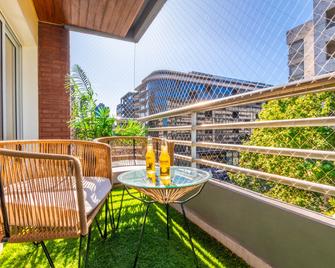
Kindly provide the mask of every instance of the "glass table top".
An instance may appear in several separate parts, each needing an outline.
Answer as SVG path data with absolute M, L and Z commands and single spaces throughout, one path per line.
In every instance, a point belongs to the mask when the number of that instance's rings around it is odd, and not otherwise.
M 191 186 L 193 186 L 207 182 L 212 176 L 209 172 L 200 169 L 188 167 L 184 167 L 172 166 L 171 169 L 171 184 L 167 186 L 160 183 L 159 174 L 158 175 L 159 167 L 156 168 L 156 185 L 146 176 L 146 168 L 125 172 L 118 176 L 119 182 L 125 185 L 130 187 L 145 188 L 181 188 Z

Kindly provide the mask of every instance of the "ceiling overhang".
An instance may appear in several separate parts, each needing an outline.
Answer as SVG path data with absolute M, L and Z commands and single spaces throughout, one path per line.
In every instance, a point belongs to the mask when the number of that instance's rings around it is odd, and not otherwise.
M 40 22 L 62 25 L 72 30 L 87 33 L 120 39 L 134 42 L 138 42 L 159 12 L 166 0 L 70 0 L 33 0 L 37 15 Z

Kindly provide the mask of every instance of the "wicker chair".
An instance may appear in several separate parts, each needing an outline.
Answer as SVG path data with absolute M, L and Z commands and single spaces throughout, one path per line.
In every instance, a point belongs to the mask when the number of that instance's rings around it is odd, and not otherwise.
M 113 136 L 111 137 L 102 137 L 95 140 L 97 142 L 104 143 L 110 145 L 112 158 L 113 168 L 128 166 L 145 166 L 145 157 L 147 141 L 147 137 L 135 136 Z M 156 156 L 156 160 L 159 160 L 160 147 L 162 139 L 158 138 L 153 138 L 153 145 Z M 173 165 L 174 157 L 174 143 L 168 140 L 168 147 L 171 161 L 171 165 Z
M 82 239 L 87 236 L 85 260 L 86 267 L 91 235 L 91 228 L 93 221 L 97 221 L 95 217 L 103 205 L 106 204 L 105 219 L 105 228 L 103 234 L 98 224 L 99 233 L 105 238 L 107 234 L 107 219 L 108 207 L 107 200 L 112 187 L 111 170 L 110 147 L 102 143 L 68 140 L 38 140 L 34 141 L 0 141 L 0 239 L 4 242 L 33 242 L 41 245 L 51 267 L 54 266 L 43 240 L 80 237 L 79 260 L 79 267 L 83 258 Z

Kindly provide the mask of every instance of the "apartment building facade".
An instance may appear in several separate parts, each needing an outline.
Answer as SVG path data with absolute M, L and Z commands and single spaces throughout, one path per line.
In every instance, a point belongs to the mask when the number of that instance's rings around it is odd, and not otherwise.
M 197 72 L 190 72 L 188 73 L 164 70 L 160 70 L 152 73 L 144 79 L 131 95 L 128 93 L 122 98 L 117 110 L 118 117 L 125 118 L 131 118 L 132 114 L 136 118 L 158 113 L 203 101 L 227 97 L 261 88 L 271 86 L 263 83 L 235 79 Z M 197 113 L 197 120 L 198 124 L 246 121 L 255 121 L 261 108 L 261 104 L 255 104 L 246 106 L 236 107 Z M 250 134 L 250 130 L 207 130 L 205 131 L 198 131 L 197 141 L 203 141 L 222 142 L 235 144 L 242 143 Z M 207 149 L 203 150 L 199 148 L 197 153 L 216 158 L 225 159 L 225 162 L 232 163 L 238 161 L 238 152 L 223 152 L 215 149 L 211 150 Z M 190 124 L 191 119 L 190 115 L 180 116 L 181 117 L 168 118 L 158 121 L 150 122 L 150 127 L 167 126 L 180 126 Z M 165 135 L 172 139 L 185 140 L 189 140 L 191 135 L 189 131 L 181 132 L 171 132 L 165 133 L 155 133 L 158 135 Z M 189 148 L 184 146 L 176 146 L 176 152 L 188 154 Z M 124 104 L 130 95 L 132 97 L 133 107 Z
M 117 108 L 116 113 L 117 111 L 117 116 L 121 118 L 135 118 L 135 114 L 136 108 L 134 105 L 135 101 L 134 97 L 135 93 L 133 92 L 127 92 L 120 100 L 120 104 L 117 105 Z
M 294 81 L 304 79 L 309 79 L 316 75 L 326 74 L 335 71 L 335 2 L 327 0 L 313 0 L 313 19 L 292 29 L 287 32 L 288 57 L 289 77 L 288 76 L 289 81 Z

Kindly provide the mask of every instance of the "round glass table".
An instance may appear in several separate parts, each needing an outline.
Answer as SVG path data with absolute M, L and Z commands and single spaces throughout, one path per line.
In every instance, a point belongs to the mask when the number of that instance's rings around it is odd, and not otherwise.
M 199 194 L 202 190 L 206 182 L 212 177 L 210 173 L 197 168 L 185 167 L 179 167 L 175 166 L 171 168 L 171 184 L 166 186 L 161 183 L 159 177 L 159 173 L 156 173 L 156 184 L 146 177 L 146 168 L 125 172 L 118 176 L 118 180 L 124 187 L 121 200 L 120 210 L 118 215 L 117 228 L 119 224 L 124 193 L 125 189 L 129 195 L 145 204 L 146 206 L 140 235 L 133 268 L 136 267 L 144 231 L 147 216 L 150 205 L 157 202 L 165 205 L 166 209 L 167 223 L 167 238 L 170 238 L 169 226 L 170 222 L 169 211 L 169 204 L 173 203 L 180 204 L 193 252 L 196 266 L 198 266 L 187 218 L 185 213 L 184 204 Z M 141 194 L 140 197 L 135 195 L 129 191 L 130 188 L 135 189 Z

